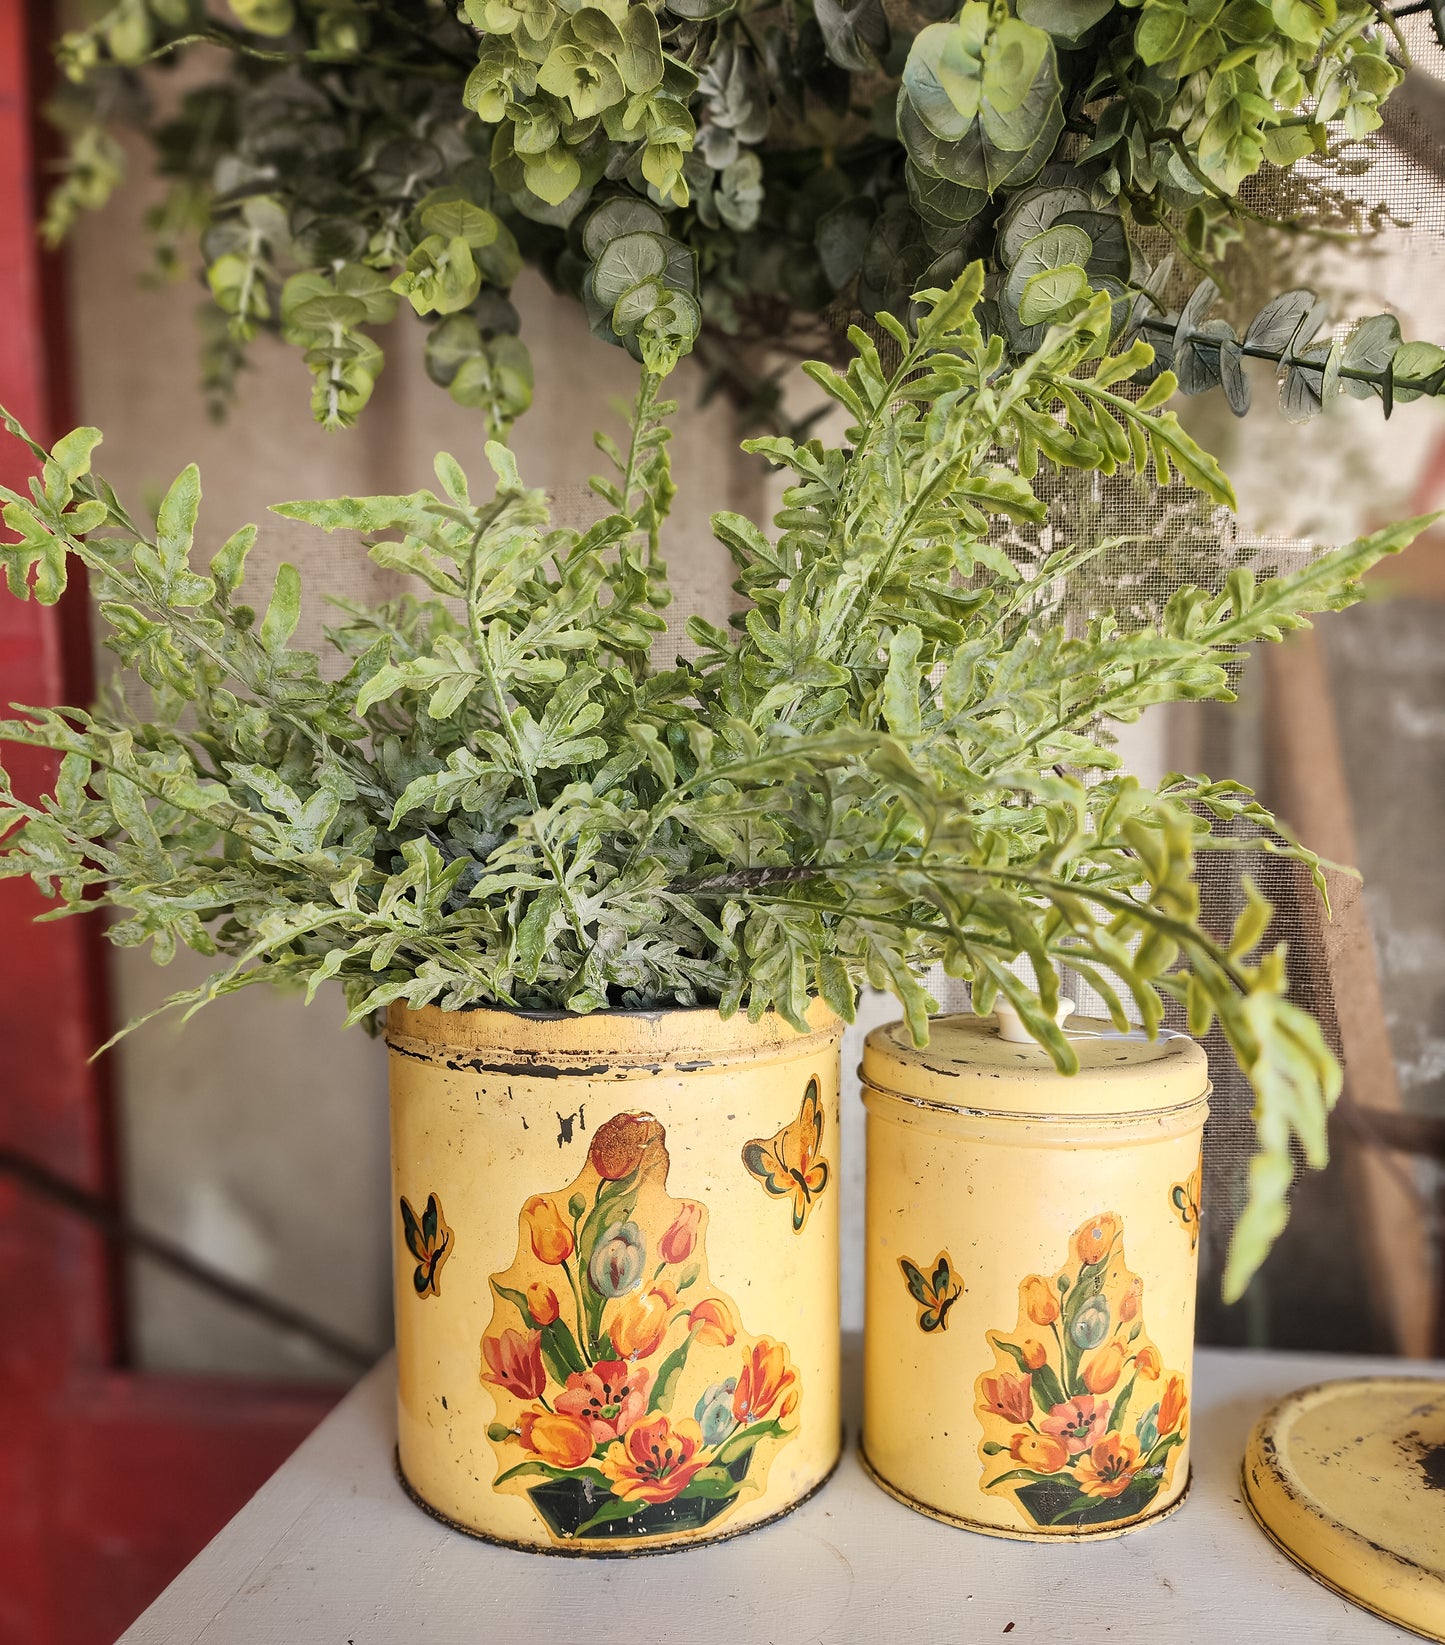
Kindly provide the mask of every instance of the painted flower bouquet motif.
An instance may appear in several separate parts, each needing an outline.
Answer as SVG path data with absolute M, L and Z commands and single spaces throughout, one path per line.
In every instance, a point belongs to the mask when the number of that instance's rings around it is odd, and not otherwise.
M 1187 1400 L 1183 1375 L 1165 1369 L 1143 1326 L 1142 1281 L 1125 1266 L 1122 1219 L 1108 1212 L 1088 1220 L 1071 1237 L 1068 1265 L 1051 1279 L 1032 1274 L 1021 1282 L 1019 1321 L 1013 1333 L 987 1332 L 997 1363 L 975 1383 L 975 1402 L 982 1424 L 983 1490 L 1011 1497 L 1032 1527 L 1063 1532 L 1125 1523 L 1137 1518 L 1170 1482 L 1187 1429 Z
M 526 1495 L 555 1540 L 672 1537 L 702 1529 L 732 1510 L 743 1496 L 762 1494 L 773 1455 L 796 1432 L 801 1386 L 784 1343 L 743 1333 L 735 1303 L 709 1283 L 705 1250 L 707 1214 L 703 1205 L 667 1196 L 668 1157 L 662 1125 L 649 1114 L 618 1114 L 595 1132 L 585 1169 L 569 1189 L 532 1197 L 521 1210 L 518 1256 L 512 1268 L 491 1278 L 496 1304 L 482 1343 L 481 1376 L 499 1410 L 488 1432 L 501 1464 L 494 1487 Z

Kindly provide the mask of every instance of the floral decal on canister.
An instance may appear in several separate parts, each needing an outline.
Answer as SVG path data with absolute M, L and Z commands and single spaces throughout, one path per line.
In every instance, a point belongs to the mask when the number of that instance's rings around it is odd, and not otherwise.
M 399 1201 L 405 1244 L 417 1264 L 412 1278 L 417 1297 L 440 1296 L 440 1271 L 453 1250 L 454 1233 L 444 1220 L 438 1196 L 429 1193 L 423 1212 L 419 1218 L 406 1196 L 401 1196 Z
M 1142 1281 L 1125 1266 L 1122 1219 L 1105 1212 L 1087 1221 L 1072 1235 L 1067 1265 L 1051 1278 L 1032 1274 L 1021 1282 L 1018 1324 L 1012 1332 L 986 1333 L 996 1361 L 975 1383 L 975 1403 L 981 1422 L 982 1489 L 1011 1498 L 1030 1527 L 1063 1532 L 1121 1524 L 1141 1517 L 1155 1497 L 1169 1486 L 1187 1428 L 1188 1406 L 1183 1375 L 1165 1368 L 1144 1327 Z
M 497 1419 L 487 1430 L 500 1462 L 494 1488 L 526 1496 L 555 1541 L 673 1537 L 702 1531 L 745 1499 L 763 1494 L 773 1455 L 797 1430 L 801 1385 L 784 1343 L 744 1333 L 735 1302 L 709 1283 L 706 1254 L 707 1212 L 698 1202 L 674 1200 L 665 1192 L 669 1162 L 662 1125 L 648 1114 L 619 1114 L 596 1131 L 581 1176 L 558 1193 L 533 1196 L 522 1206 L 517 1260 L 490 1280 L 497 1301 L 481 1345 L 481 1380 L 496 1401 Z
M 930 1270 L 922 1269 L 907 1257 L 899 1257 L 899 1267 L 910 1294 L 918 1308 L 918 1327 L 926 1333 L 947 1330 L 948 1312 L 965 1289 L 956 1277 L 947 1250 L 940 1251 Z
M 744 1145 L 742 1158 L 747 1171 L 758 1180 L 769 1195 L 791 1200 L 793 1230 L 801 1234 L 812 1208 L 827 1186 L 831 1169 L 822 1155 L 824 1116 L 817 1078 L 809 1080 L 797 1117 L 770 1138 L 751 1140 Z
M 1171 1185 L 1171 1203 L 1181 1223 L 1189 1235 L 1191 1252 L 1196 1249 L 1200 1230 L 1200 1213 L 1202 1193 L 1202 1158 L 1200 1162 L 1184 1181 Z

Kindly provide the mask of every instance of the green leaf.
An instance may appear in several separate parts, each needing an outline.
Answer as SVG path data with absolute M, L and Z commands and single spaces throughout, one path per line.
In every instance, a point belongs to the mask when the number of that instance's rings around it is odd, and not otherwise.
M 1401 333 L 1398 321 L 1394 315 L 1380 314 L 1365 318 L 1344 342 L 1340 364 L 1347 370 L 1372 373 L 1382 383 L 1386 372 L 1401 345 Z M 1366 399 L 1375 391 L 1370 383 L 1346 377 L 1341 381 L 1345 391 L 1355 398 Z
M 498 237 L 500 224 L 494 215 L 465 200 L 453 199 L 422 206 L 420 214 L 422 224 L 428 236 L 436 236 L 448 243 L 461 239 L 474 252 L 493 243 Z
M 253 525 L 245 525 L 230 536 L 213 557 L 209 566 L 210 578 L 223 596 L 230 596 L 238 591 L 243 582 L 245 561 L 256 539 L 258 529 Z
M 841 68 L 857 73 L 872 73 L 878 69 L 889 48 L 890 32 L 887 17 L 881 0 L 814 0 L 813 9 L 828 57 Z
M 1079 41 L 1092 27 L 1114 9 L 1116 0 L 1018 0 L 1018 16 L 1025 22 L 1046 31 L 1061 44 L 1072 45 Z
M 35 573 L 35 597 L 40 604 L 51 605 L 56 603 L 67 587 L 66 545 L 43 525 L 30 508 L 18 501 L 4 504 L 3 519 L 6 527 L 17 535 L 18 540 L 11 543 L 0 542 L 0 560 L 5 566 L 7 582 L 11 594 L 22 600 L 29 598 L 31 570 Z
M 1076 264 L 1067 264 L 1059 268 L 1040 271 L 1026 279 L 1019 301 L 1019 318 L 1026 325 L 1044 323 L 1052 319 L 1087 292 L 1088 282 L 1084 269 Z
M 289 33 L 296 21 L 292 0 L 227 0 L 229 8 L 243 27 L 267 37 L 278 37 Z
M 920 631 L 910 626 L 893 635 L 888 647 L 889 660 L 883 687 L 884 716 L 890 730 L 897 736 L 905 738 L 916 736 L 921 732 L 922 722 L 919 707 L 919 676 L 918 659 L 922 638 Z
M 615 1499 L 606 1500 L 591 1516 L 579 1526 L 576 1535 L 581 1536 L 607 1524 L 631 1518 L 649 1505 L 643 1500 Z
M 266 650 L 274 655 L 284 650 L 299 623 L 301 604 L 301 583 L 299 573 L 294 565 L 284 562 L 277 569 L 271 598 L 260 628 L 259 637 Z
M 648 1409 L 652 1410 L 670 1411 L 680 1377 L 685 1366 L 692 1341 L 691 1333 L 665 1357 L 659 1366 L 654 1381 Z

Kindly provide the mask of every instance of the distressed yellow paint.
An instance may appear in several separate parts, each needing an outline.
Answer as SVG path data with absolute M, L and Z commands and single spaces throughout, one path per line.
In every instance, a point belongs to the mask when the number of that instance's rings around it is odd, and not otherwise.
M 1445 1382 L 1423 1378 L 1363 1378 L 1321 1384 L 1292 1394 L 1260 1419 L 1249 1438 L 1243 1468 L 1245 1498 L 1254 1516 L 1279 1548 L 1321 1582 L 1359 1605 L 1434 1640 L 1445 1640 Z
M 837 1159 L 840 1021 L 818 1004 L 803 1035 L 772 1015 L 755 1024 L 706 1009 L 569 1015 L 478 1010 L 454 1013 L 392 1005 L 386 1026 L 391 1055 L 393 1199 L 435 1193 L 445 1206 L 453 1237 L 441 1294 L 419 1302 L 399 1216 L 394 1231 L 400 1468 L 411 1491 L 435 1512 L 475 1534 L 535 1549 L 583 1553 L 645 1552 L 733 1534 L 784 1513 L 822 1484 L 840 1453 L 838 1195 L 834 1173 L 810 1199 L 804 1228 L 795 1232 L 792 1198 L 769 1195 L 743 1163 L 744 1145 L 795 1122 L 812 1084 L 821 1112 L 821 1155 Z M 557 1535 L 514 1481 L 493 1485 L 506 1460 L 524 1456 L 518 1441 L 489 1439 L 488 1430 L 517 1429 L 523 1400 L 484 1377 L 483 1334 L 526 1329 L 523 1314 L 493 1290 L 533 1248 L 523 1208 L 538 1197 L 565 1206 L 577 1183 L 589 1184 L 589 1146 L 601 1127 L 619 1113 L 651 1116 L 665 1132 L 665 1156 L 648 1194 L 666 1194 L 669 1204 L 697 1203 L 705 1285 L 737 1310 L 739 1356 L 760 1338 L 782 1345 L 796 1380 L 783 1439 L 726 1513 L 699 1529 L 571 1540 Z M 569 1441 L 563 1424 L 533 1436 L 544 1447 Z M 564 1300 L 569 1289 L 559 1264 L 550 1271 Z M 652 1250 L 638 1298 L 654 1283 Z M 678 1395 L 695 1393 L 685 1376 Z
M 1204 1050 L 1184 1036 L 1119 1035 L 1105 1023 L 1074 1017 L 1067 1026 L 1081 1065 L 1077 1076 L 1061 1077 L 1041 1048 L 1000 1040 L 991 1020 L 965 1015 L 936 1020 L 928 1047 L 915 1049 L 900 1024 L 874 1031 L 866 1044 L 861 1076 L 868 1115 L 864 1447 L 867 1466 L 883 1487 L 924 1513 L 994 1535 L 1039 1540 L 1113 1536 L 1177 1507 L 1188 1482 L 1187 1407 L 1192 1365 L 1197 1255 L 1170 1192 L 1197 1164 L 1209 1088 Z M 1098 1259 L 1094 1275 L 1128 1352 L 1151 1351 L 1112 1382 L 1109 1366 L 1096 1373 L 1093 1348 L 1079 1352 L 1078 1378 L 1088 1374 L 1101 1390 L 1091 1398 L 1116 1402 L 1132 1377 L 1139 1395 L 1163 1404 L 1161 1437 L 1178 1436 L 1160 1452 L 1159 1489 L 1141 1512 L 1111 1523 L 1040 1524 L 1001 1477 L 1011 1465 L 1045 1471 L 1059 1460 L 1059 1439 L 1020 1441 L 1017 1459 L 1006 1453 L 1012 1434 L 1032 1432 L 1026 1421 L 1008 1422 L 1019 1376 L 1056 1340 L 1043 1291 L 1030 1316 L 1030 1298 L 1080 1270 L 1080 1252 Z M 931 1283 L 924 1259 L 947 1252 L 949 1289 L 961 1286 L 940 1329 L 909 1282 L 910 1266 Z M 1149 1407 L 1128 1408 L 1124 1445 L 1079 1474 L 1101 1490 L 1100 1471 L 1150 1450 L 1134 1429 Z M 1001 1399 L 992 1413 L 979 1408 L 985 1386 Z

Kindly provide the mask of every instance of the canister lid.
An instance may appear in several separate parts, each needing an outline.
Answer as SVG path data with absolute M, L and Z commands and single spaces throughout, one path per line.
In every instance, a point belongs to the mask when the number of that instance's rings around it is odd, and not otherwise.
M 1313 1576 L 1353 1602 L 1435 1640 L 1445 1640 L 1445 1382 L 1424 1378 L 1350 1378 L 1307 1388 L 1289 1396 L 1261 1419 L 1248 1440 L 1243 1469 L 1244 1497 L 1257 1520 L 1278 1547 Z
M 880 1092 L 943 1107 L 994 1113 L 1087 1115 L 1139 1113 L 1177 1107 L 1203 1099 L 1208 1089 L 1208 1063 L 1203 1048 L 1185 1035 L 1163 1032 L 1152 1042 L 1141 1029 L 1121 1034 L 1106 1020 L 1072 1016 L 1064 1027 L 1081 1065 L 1075 1076 L 1062 1075 L 1043 1047 L 1001 1039 L 995 1019 L 966 1013 L 932 1019 L 929 1045 L 915 1048 L 902 1021 L 876 1029 L 866 1039 L 861 1070 L 865 1084 Z

